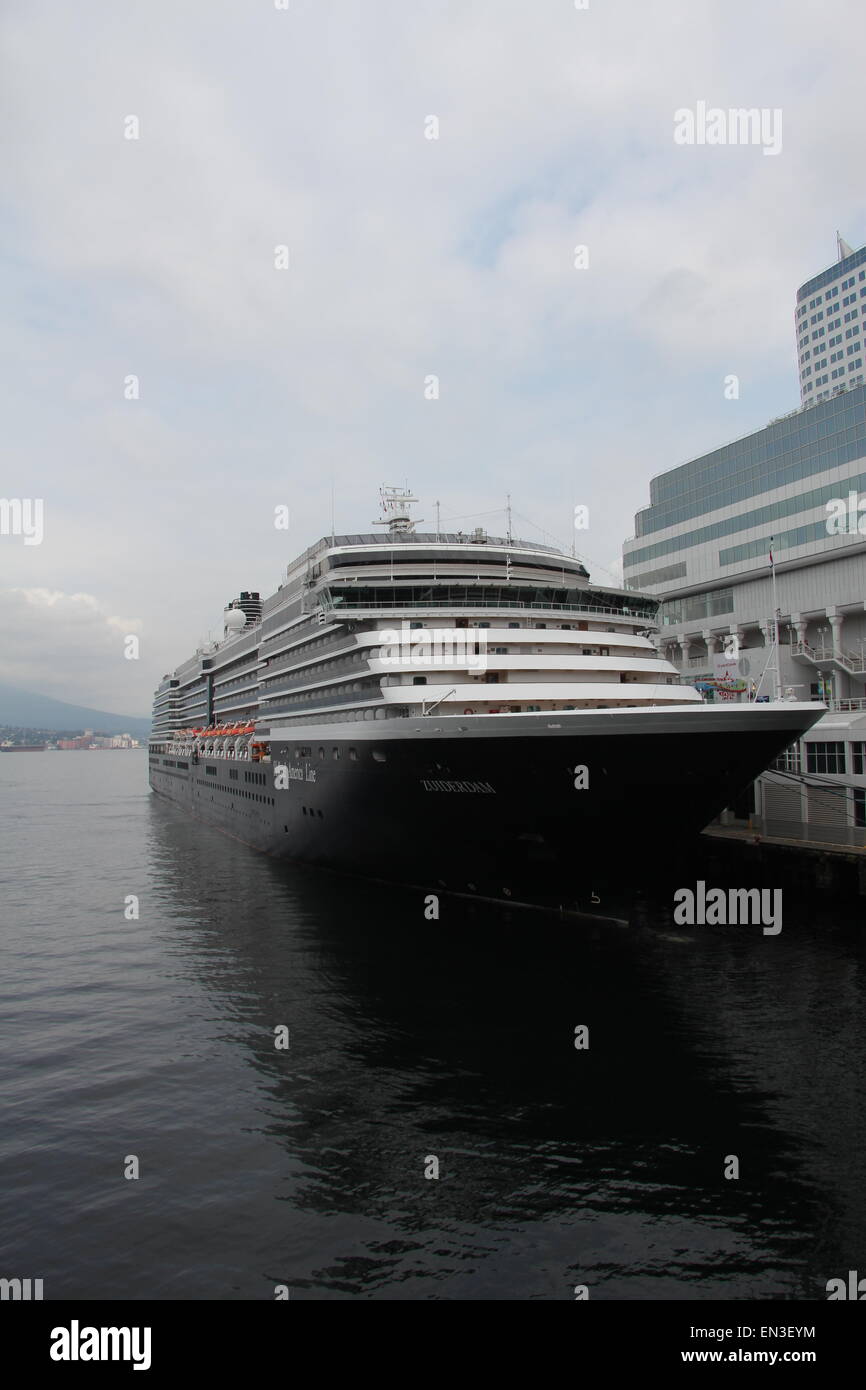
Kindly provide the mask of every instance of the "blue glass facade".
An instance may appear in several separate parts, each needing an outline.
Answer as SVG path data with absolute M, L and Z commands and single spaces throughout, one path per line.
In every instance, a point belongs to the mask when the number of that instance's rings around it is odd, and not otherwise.
M 852 255 L 837 262 L 819 275 L 804 283 L 798 291 L 797 298 L 798 304 L 824 287 L 859 267 L 866 266 L 866 246 L 855 251 Z
M 624 568 L 628 568 L 656 558 L 699 545 L 715 539 L 759 526 L 772 524 L 780 519 L 819 506 L 826 506 L 827 502 L 840 496 L 840 483 L 834 482 L 789 498 L 783 498 L 764 506 L 639 549 L 624 556 Z M 846 480 L 841 487 L 841 496 L 846 497 L 850 489 L 866 493 L 866 471 Z M 732 552 L 721 551 L 720 556 Z M 730 563 L 724 559 L 719 563 Z
M 798 413 L 775 422 L 761 430 L 652 479 L 650 486 L 651 506 L 638 513 L 634 521 L 637 538 L 839 466 L 866 455 L 866 386 L 858 386 Z M 665 554 L 676 548 L 671 541 L 660 547 L 648 547 L 625 558 L 628 565 L 654 554 Z M 735 529 L 742 529 L 751 523 L 739 517 Z
M 657 620 L 661 626 L 697 621 L 708 618 L 723 616 L 734 612 L 734 594 L 732 588 L 723 588 L 691 595 L 683 598 L 667 600 L 660 604 Z
M 826 520 L 807 524 L 779 534 L 772 534 L 772 549 L 774 558 L 778 558 L 778 553 L 810 542 L 827 539 L 828 535 Z M 722 566 L 756 558 L 765 557 L 769 566 L 769 553 L 771 546 L 771 538 L 769 534 L 765 537 L 719 551 L 719 565 Z M 840 535 L 839 545 L 850 543 L 850 539 Z M 859 536 L 853 538 L 858 541 Z

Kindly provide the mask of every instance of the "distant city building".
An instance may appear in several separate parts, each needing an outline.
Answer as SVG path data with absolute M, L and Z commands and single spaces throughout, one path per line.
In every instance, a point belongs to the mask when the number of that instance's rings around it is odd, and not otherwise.
M 80 736 L 68 739 L 57 739 L 57 748 L 62 750 L 85 749 L 107 749 L 136 748 L 140 746 L 138 740 L 134 739 L 127 733 L 116 735 L 103 735 L 95 734 L 91 731 L 87 731 Z
M 803 284 L 798 291 L 795 318 L 801 399 L 805 407 L 832 397 L 835 391 L 864 383 L 864 338 L 862 330 L 866 300 L 866 245 L 855 251 L 837 234 L 839 258 L 836 263 Z

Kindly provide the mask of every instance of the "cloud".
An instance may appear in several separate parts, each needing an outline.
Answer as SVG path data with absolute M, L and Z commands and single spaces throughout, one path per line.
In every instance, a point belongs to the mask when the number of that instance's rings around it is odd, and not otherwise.
M 92 704 L 97 708 L 124 713 L 137 713 L 137 684 L 129 679 L 128 671 L 135 663 L 124 658 L 126 636 L 141 633 L 142 621 L 108 614 L 93 595 L 37 588 L 0 590 L 0 649 L 3 653 L 3 679 L 12 685 L 74 703 Z
M 409 480 L 429 521 L 436 498 L 451 517 L 491 511 L 511 492 L 516 509 L 570 545 L 573 503 L 590 506 L 589 553 L 615 556 L 655 473 L 757 427 L 797 403 L 792 321 L 796 286 L 831 260 L 836 225 L 858 246 L 866 234 L 866 197 L 849 175 L 860 159 L 860 50 L 866 19 L 856 0 L 827 0 L 817 27 L 813 0 L 708 0 L 700 6 L 621 0 L 589 5 L 466 0 L 411 6 L 399 0 L 294 0 L 287 11 L 224 0 L 151 0 L 67 10 L 36 0 L 0 20 L 7 56 L 1 107 L 16 153 L 6 173 L 9 312 L 2 327 L 6 495 L 45 497 L 47 538 L 41 547 L 0 546 L 0 578 L 7 586 L 95 594 L 102 612 L 141 614 L 143 658 L 126 673 L 142 709 L 163 672 L 185 657 L 242 587 L 271 592 L 287 562 L 328 529 L 332 479 L 338 530 L 369 530 L 379 484 Z M 783 153 L 769 160 L 756 148 L 675 146 L 674 111 L 697 102 L 783 109 Z M 119 678 L 106 651 L 92 649 L 90 703 Z M 275 504 L 290 505 L 292 531 L 273 531 Z M 426 375 L 440 376 L 440 399 L 424 401 Z M 740 399 L 725 401 L 724 378 L 740 377 Z M 139 117 L 140 139 L 123 139 L 126 116 Z M 574 268 L 575 245 L 589 246 L 589 269 Z M 289 270 L 275 269 L 274 247 L 289 246 Z M 33 649 L 32 679 L 54 679 Z M 138 376 L 140 399 L 124 399 L 123 381 Z M 424 138 L 428 115 L 439 117 L 439 140 Z

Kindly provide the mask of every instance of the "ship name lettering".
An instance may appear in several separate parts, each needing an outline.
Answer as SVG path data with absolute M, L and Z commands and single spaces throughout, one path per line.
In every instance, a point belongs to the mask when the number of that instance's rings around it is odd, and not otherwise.
M 475 781 L 456 781 L 428 780 L 422 779 L 421 784 L 425 791 L 437 791 L 465 793 L 495 794 L 495 790 L 489 782 Z

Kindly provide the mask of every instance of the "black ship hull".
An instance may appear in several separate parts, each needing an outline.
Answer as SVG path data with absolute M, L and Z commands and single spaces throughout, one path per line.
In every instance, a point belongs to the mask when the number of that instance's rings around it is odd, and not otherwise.
M 292 728 L 290 737 L 270 732 L 271 759 L 252 763 L 151 751 L 151 787 L 201 820 L 265 852 L 311 864 L 424 887 L 522 901 L 567 902 L 580 910 L 603 912 L 613 890 L 641 883 L 735 799 L 778 753 L 806 730 L 824 711 L 822 706 L 783 704 L 716 707 L 704 706 L 530 716 L 433 717 Z

